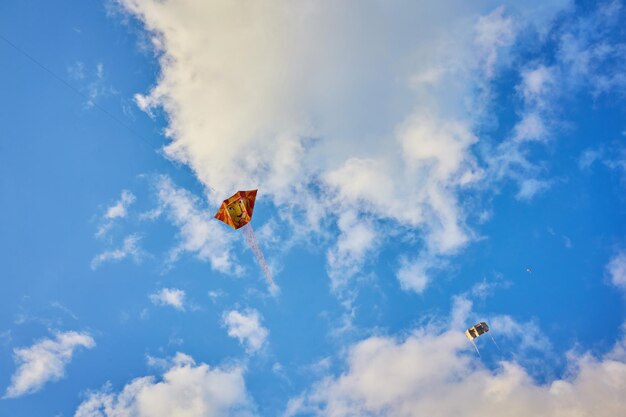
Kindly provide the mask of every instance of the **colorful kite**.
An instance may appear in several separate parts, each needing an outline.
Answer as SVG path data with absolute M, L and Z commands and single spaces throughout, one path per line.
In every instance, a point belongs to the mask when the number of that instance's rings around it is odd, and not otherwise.
M 256 198 L 257 190 L 252 190 L 250 191 L 239 191 L 229 198 L 224 201 L 215 216 L 215 218 L 238 230 L 250 222 L 253 211 Z
M 250 248 L 253 252 L 262 268 L 272 291 L 276 291 L 277 289 L 258 243 L 250 222 L 252 216 L 256 198 L 257 190 L 251 190 L 249 191 L 239 191 L 224 201 L 217 212 L 214 217 L 219 220 L 230 226 L 236 230 L 241 228 L 245 239 Z

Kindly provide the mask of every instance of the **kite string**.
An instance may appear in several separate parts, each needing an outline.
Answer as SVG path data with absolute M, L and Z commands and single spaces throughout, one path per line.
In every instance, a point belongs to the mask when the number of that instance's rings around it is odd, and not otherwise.
M 265 274 L 267 280 L 271 288 L 275 288 L 276 286 L 272 278 L 271 273 L 267 265 L 257 240 L 253 229 L 251 224 L 249 222 L 241 228 L 246 242 L 255 255 Z
M 494 336 L 493 338 L 492 334 L 489 334 L 489 335 L 491 338 L 496 347 L 497 347 L 500 352 L 501 350 L 496 342 Z
M 21 48 L 16 44 L 0 33 L 0 40 L 4 41 L 5 43 L 28 59 L 32 63 L 47 73 L 71 91 L 80 97 L 88 101 L 91 99 L 84 93 L 57 74 L 32 55 Z M 98 102 L 91 101 L 91 105 L 114 121 L 119 125 L 125 129 L 132 135 L 151 145 L 151 141 L 138 133 L 126 123 L 102 106 L 97 103 Z
M 474 341 L 475 340 L 470 340 L 470 341 L 475 349 L 480 359 L 481 358 L 482 358 L 481 356 L 478 348 Z

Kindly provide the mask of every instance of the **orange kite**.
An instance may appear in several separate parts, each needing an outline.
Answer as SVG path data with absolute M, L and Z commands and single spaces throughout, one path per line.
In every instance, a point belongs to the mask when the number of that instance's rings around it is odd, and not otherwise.
M 223 201 L 222 205 L 214 217 L 219 220 L 236 229 L 238 229 L 250 222 L 254 207 L 257 191 L 258 190 L 251 190 L 249 191 L 237 191 L 234 195 Z

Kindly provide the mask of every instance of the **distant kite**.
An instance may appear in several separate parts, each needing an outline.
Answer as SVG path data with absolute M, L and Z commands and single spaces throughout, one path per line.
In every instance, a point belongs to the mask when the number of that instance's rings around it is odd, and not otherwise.
M 480 336 L 490 331 L 488 324 L 484 322 L 480 322 L 475 325 L 467 329 L 465 332 L 466 337 L 468 338 L 476 350 L 480 357 L 480 353 L 474 341 Z M 496 347 L 499 349 L 499 347 L 495 341 L 495 340 L 492 336 L 491 338 Z
M 488 325 L 484 322 L 480 322 L 466 330 L 465 334 L 468 339 L 473 342 L 474 340 L 483 334 L 488 332 L 490 330 L 489 329 Z
M 254 208 L 256 198 L 257 190 L 251 190 L 249 191 L 238 191 L 232 196 L 224 200 L 218 211 L 214 217 L 219 220 L 237 230 L 241 228 L 245 239 L 248 245 L 255 255 L 266 276 L 268 282 L 272 291 L 276 291 L 278 287 L 274 283 L 269 269 L 259 246 L 254 232 L 250 223 Z

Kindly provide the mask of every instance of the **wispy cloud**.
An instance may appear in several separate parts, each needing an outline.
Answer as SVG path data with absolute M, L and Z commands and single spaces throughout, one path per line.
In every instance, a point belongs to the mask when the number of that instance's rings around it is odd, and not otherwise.
M 596 96 L 626 91 L 626 75 L 623 70 L 626 60 L 626 42 L 620 42 L 623 38 L 619 37 L 611 39 L 612 34 L 617 34 L 626 15 L 622 2 L 618 0 L 600 2 L 593 12 L 576 18 L 573 23 L 565 27 L 560 34 L 559 57 L 564 69 L 564 74 L 571 85 L 591 87 L 592 93 Z
M 366 218 L 359 217 L 354 211 L 344 211 L 338 218 L 339 237 L 335 245 L 327 251 L 327 258 L 328 272 L 331 279 L 331 284 L 333 289 L 340 289 L 346 285 L 353 276 L 363 268 L 365 261 L 368 257 L 375 249 L 378 244 L 378 235 L 373 223 Z
M 115 93 L 115 91 L 111 86 L 106 83 L 104 64 L 100 62 L 95 65 L 91 70 L 86 67 L 83 61 L 76 61 L 75 63 L 67 67 L 67 72 L 72 79 L 81 84 L 80 89 L 86 99 L 85 108 L 93 108 L 97 101 L 103 98 Z
M 100 238 L 106 235 L 113 226 L 115 219 L 121 219 L 127 217 L 128 213 L 128 208 L 135 202 L 136 198 L 134 194 L 127 190 L 123 190 L 119 199 L 112 205 L 107 208 L 100 225 L 96 233 L 96 237 Z
M 592 94 L 596 98 L 605 95 L 618 94 L 623 95 L 626 90 L 626 76 L 623 69 L 626 64 L 626 44 L 619 35 L 619 23 L 626 18 L 626 12 L 620 0 L 599 2 L 591 12 L 578 15 L 567 13 L 568 18 L 554 24 L 552 37 L 556 42 L 556 53 L 550 59 L 540 58 L 524 63 L 520 72 L 520 81 L 516 88 L 522 104 L 517 110 L 518 119 L 507 138 L 496 146 L 492 155 L 487 158 L 489 178 L 510 179 L 518 184 L 519 190 L 516 196 L 519 200 L 530 200 L 554 185 L 555 181 L 549 179 L 546 164 L 533 162 L 530 142 L 545 143 L 556 138 L 568 121 L 560 106 L 567 102 L 569 94 L 583 90 Z M 601 151 L 591 149 L 584 153 L 580 161 L 580 167 L 587 167 L 601 157 Z M 620 167 L 619 159 L 615 159 L 613 166 Z
M 223 317 L 223 324 L 227 327 L 228 335 L 239 340 L 240 343 L 246 346 L 246 350 L 250 353 L 256 352 L 262 348 L 265 343 L 269 333 L 268 330 L 261 325 L 261 317 L 257 310 L 249 309 L 241 312 L 234 310 L 224 312 Z
M 121 194 L 120 199 L 113 205 L 107 208 L 107 210 L 105 214 L 105 218 L 109 219 L 122 218 L 126 217 L 128 212 L 128 207 L 135 202 L 136 198 L 131 192 L 127 190 L 123 190 Z
M 504 279 L 501 274 L 495 274 L 495 279 L 491 280 L 488 280 L 485 278 L 478 282 L 473 285 L 470 291 L 471 296 L 480 299 L 484 299 L 490 296 L 494 293 L 496 289 L 501 288 L 507 288 L 511 286 L 512 282 Z
M 422 252 L 419 256 L 413 259 L 405 258 L 401 258 L 399 267 L 396 272 L 396 276 L 402 289 L 408 291 L 413 291 L 417 293 L 422 293 L 430 282 L 433 271 L 439 270 L 445 266 L 446 262 L 439 257 L 431 253 L 426 252 Z
M 513 42 L 517 33 L 519 24 L 513 17 L 505 15 L 505 8 L 503 4 L 487 15 L 479 18 L 475 26 L 476 33 L 475 42 L 481 50 L 481 55 L 483 60 L 484 72 L 487 78 L 492 78 L 495 72 L 495 68 L 499 53 L 506 50 L 505 47 L 510 46 Z
M 579 158 L 578 165 L 581 170 L 590 170 L 597 162 L 610 170 L 614 171 L 620 175 L 623 183 L 626 184 L 626 147 L 619 141 L 615 141 L 613 142 L 602 146 L 585 149 L 581 154 Z
M 212 268 L 224 273 L 240 274 L 243 269 L 232 261 L 230 251 L 233 238 L 226 235 L 225 229 L 213 219 L 213 211 L 203 205 L 197 197 L 185 189 L 176 187 L 169 177 L 161 176 L 155 182 L 159 204 L 152 217 L 155 218 L 163 214 L 178 228 L 178 244 L 170 250 L 167 262 L 171 264 L 177 261 L 183 253 L 192 253 L 199 259 L 210 262 Z
M 173 288 L 164 288 L 154 293 L 149 295 L 151 302 L 156 305 L 166 306 L 170 306 L 176 309 L 181 311 L 185 310 L 185 291 L 179 289 Z
M 76 349 L 80 347 L 89 349 L 95 347 L 95 342 L 89 334 L 72 331 L 57 333 L 53 339 L 44 339 L 29 347 L 14 349 L 14 357 L 18 367 L 11 379 L 11 384 L 7 389 L 5 397 L 14 398 L 39 391 L 47 382 L 61 379 L 65 374 L 65 368 L 70 362 Z
M 137 234 L 133 234 L 126 237 L 121 248 L 105 251 L 94 257 L 91 262 L 91 267 L 94 271 L 104 263 L 111 262 L 118 262 L 130 257 L 136 262 L 140 261 L 143 253 L 138 244 L 140 238 Z

